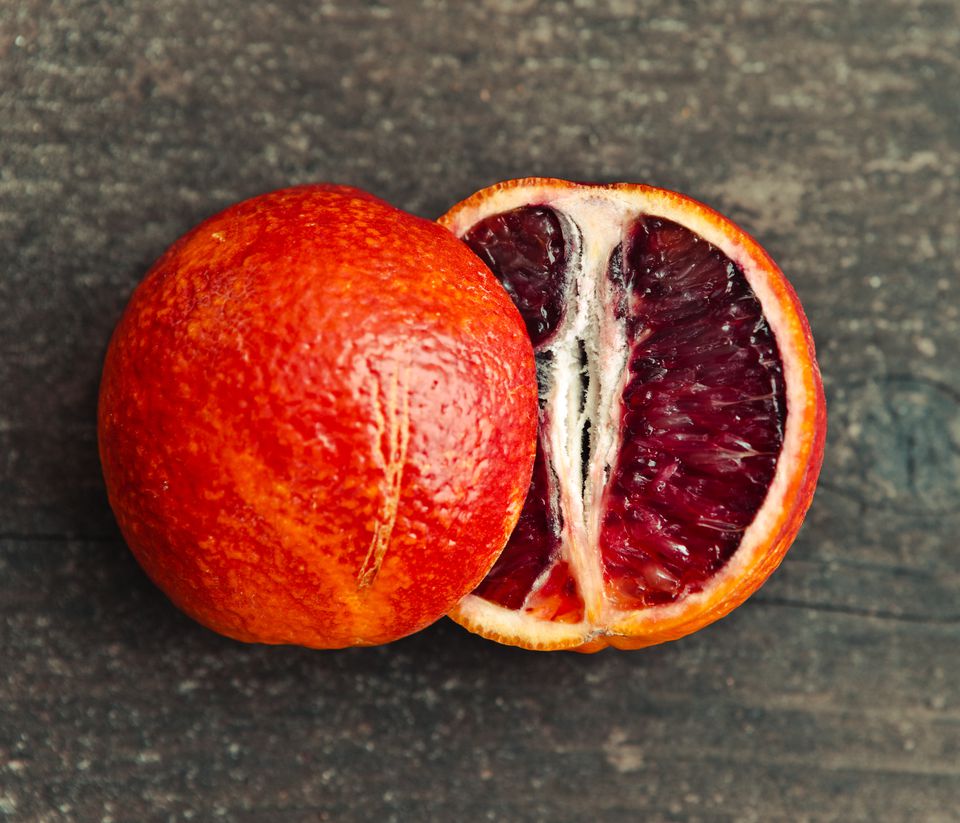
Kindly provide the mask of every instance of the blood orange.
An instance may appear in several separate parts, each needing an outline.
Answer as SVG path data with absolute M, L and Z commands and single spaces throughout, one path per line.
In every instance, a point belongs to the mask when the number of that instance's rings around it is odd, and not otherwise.
M 534 459 L 537 419 L 533 353 L 520 316 L 497 281 L 466 247 L 434 223 L 415 218 L 357 190 L 329 186 L 303 186 L 241 202 L 201 224 L 168 250 L 137 289 L 111 341 L 104 368 L 99 407 L 99 442 L 109 499 L 129 545 L 150 576 L 186 613 L 219 632 L 241 640 L 326 647 L 387 642 L 421 628 L 444 614 L 488 572 L 519 515 Z
M 782 560 L 811 501 L 822 458 L 826 422 L 824 398 L 810 331 L 796 295 L 776 265 L 752 238 L 720 214 L 680 194 L 641 185 L 581 185 L 548 178 L 507 182 L 479 192 L 453 208 L 439 221 L 461 238 L 492 268 L 520 309 L 535 347 L 540 388 L 540 432 L 534 475 L 518 527 L 491 573 L 450 615 L 485 637 L 533 649 L 635 648 L 681 637 L 723 616 L 754 592 Z

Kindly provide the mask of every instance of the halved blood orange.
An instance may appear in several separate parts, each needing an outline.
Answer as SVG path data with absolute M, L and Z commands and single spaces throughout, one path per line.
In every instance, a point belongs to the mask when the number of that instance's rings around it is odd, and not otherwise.
M 717 212 L 683 195 L 641 184 L 587 185 L 534 177 L 502 183 L 475 194 L 449 211 L 440 222 L 465 241 L 503 283 L 523 315 L 536 352 L 540 398 L 539 444 L 533 480 L 516 530 L 492 571 L 451 613 L 454 620 L 485 637 L 531 649 L 637 648 L 679 638 L 725 615 L 752 594 L 779 564 L 795 536 L 811 501 L 822 459 L 826 424 L 824 395 L 810 330 L 797 296 L 775 263 L 751 237 Z

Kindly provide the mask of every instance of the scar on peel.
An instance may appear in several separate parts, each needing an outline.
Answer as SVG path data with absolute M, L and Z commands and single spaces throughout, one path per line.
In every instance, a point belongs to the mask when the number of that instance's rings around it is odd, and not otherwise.
M 359 589 L 364 589 L 372 585 L 381 567 L 389 547 L 398 509 L 402 478 L 409 440 L 409 365 L 395 370 L 387 385 L 377 375 L 372 376 L 374 415 L 377 428 L 377 440 L 379 448 L 374 451 L 374 457 L 384 474 L 384 495 L 374 523 L 373 536 L 364 561 L 358 572 L 357 583 Z

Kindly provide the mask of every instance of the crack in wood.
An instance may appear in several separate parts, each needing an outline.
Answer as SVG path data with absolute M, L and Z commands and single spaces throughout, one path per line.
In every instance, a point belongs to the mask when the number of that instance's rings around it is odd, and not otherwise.
M 124 538 L 119 534 L 114 536 L 104 535 L 81 535 L 38 533 L 34 534 L 15 532 L 0 533 L 0 541 L 38 543 L 46 542 L 55 543 L 110 543 L 121 544 L 125 543 Z
M 771 597 L 756 596 L 750 599 L 754 604 L 778 607 L 805 609 L 815 611 L 843 614 L 852 616 L 911 623 L 916 623 L 932 625 L 960 625 L 960 615 L 949 615 L 940 617 L 932 615 L 902 614 L 843 605 L 802 601 Z

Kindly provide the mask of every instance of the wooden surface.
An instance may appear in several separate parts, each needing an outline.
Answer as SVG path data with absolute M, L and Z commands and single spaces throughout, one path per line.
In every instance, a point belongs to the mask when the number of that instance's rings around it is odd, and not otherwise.
M 0 819 L 47 821 L 235 820 L 240 821 L 956 821 L 960 813 L 960 8 L 952 1 L 694 3 L 316 0 L 261 2 L 4 0 L 0 13 Z M 179 614 L 143 576 L 120 540 L 103 493 L 95 447 L 94 410 L 99 369 L 107 339 L 130 292 L 153 259 L 195 221 L 242 197 L 298 181 L 335 180 L 368 188 L 399 206 L 433 217 L 483 184 L 528 174 L 657 183 L 703 198 L 755 232 L 790 276 L 810 314 L 821 357 L 832 419 L 823 479 L 807 523 L 784 565 L 764 589 L 730 618 L 681 642 L 637 653 L 536 655 L 485 643 L 446 621 L 392 647 L 331 653 L 243 646 L 211 634 Z

